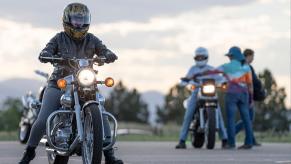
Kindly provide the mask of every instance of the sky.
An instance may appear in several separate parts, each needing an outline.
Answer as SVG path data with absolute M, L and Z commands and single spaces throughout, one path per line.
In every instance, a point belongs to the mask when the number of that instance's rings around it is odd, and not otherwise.
M 183 0 L 128 0 L 116 1 L 112 0 L 100 1 L 84 0 L 83 3 L 87 4 L 92 14 L 92 20 L 89 32 L 94 34 L 101 39 L 106 46 L 118 55 L 119 59 L 115 63 L 99 68 L 101 77 L 111 76 L 118 80 L 122 79 L 129 88 L 136 88 L 141 91 L 155 90 L 165 93 L 184 76 L 194 62 L 192 56 L 196 48 L 200 46 L 208 48 L 210 54 L 209 59 L 209 65 L 218 66 L 229 61 L 224 55 L 231 46 L 236 45 L 243 49 L 250 48 L 255 49 L 255 59 L 253 63 L 256 72 L 260 72 L 266 68 L 271 70 L 279 86 L 286 88 L 287 98 L 287 105 L 291 107 L 290 93 L 291 83 L 290 30 L 290 0 L 211 0 Z M 62 31 L 62 24 L 61 20 L 63 8 L 72 1 L 68 0 L 61 1 L 57 0 L 46 1 L 30 0 L 25 1 L 7 0 L 0 0 L 0 63 L 1 67 L 0 76 L 0 81 L 12 78 L 26 78 L 41 79 L 32 72 L 36 69 L 51 72 L 53 67 L 48 64 L 41 64 L 38 60 L 39 53 L 50 39 L 58 32 Z

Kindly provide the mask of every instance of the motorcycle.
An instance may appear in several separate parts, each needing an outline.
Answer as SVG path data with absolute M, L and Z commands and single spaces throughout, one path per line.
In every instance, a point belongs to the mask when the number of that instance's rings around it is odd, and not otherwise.
M 113 115 L 105 111 L 104 107 L 105 99 L 99 92 L 98 85 L 105 85 L 111 88 L 114 84 L 114 80 L 109 77 L 103 81 L 96 78 L 98 71 L 93 69 L 94 65 L 102 66 L 105 62 L 105 58 L 83 59 L 66 59 L 54 57 L 41 57 L 45 60 L 54 64 L 62 62 L 67 62 L 70 66 L 71 70 L 71 74 L 57 81 L 57 86 L 64 92 L 60 99 L 61 107 L 50 115 L 47 120 L 46 127 L 46 150 L 49 163 L 52 164 L 60 163 L 64 164 L 68 162 L 70 156 L 74 154 L 81 156 L 84 164 L 101 163 L 103 150 L 107 150 L 113 147 L 116 140 L 117 122 Z M 103 119 L 101 119 L 106 116 L 109 117 L 113 122 L 113 135 L 110 144 L 103 146 L 103 142 L 106 138 L 104 134 Z
M 31 91 L 22 97 L 22 104 L 23 108 L 21 112 L 21 119 L 19 124 L 18 133 L 18 138 L 20 143 L 25 144 L 27 141 L 29 137 L 32 126 L 36 120 L 38 116 L 40 110 L 42 99 L 43 94 L 46 87 L 47 86 L 41 86 L 39 89 L 38 97 L 35 96 Z M 43 77 L 47 80 L 49 75 L 46 73 L 36 70 L 35 73 Z
M 214 78 L 202 78 L 198 80 L 198 77 L 193 78 L 195 79 L 181 78 L 182 81 L 186 82 L 191 85 L 191 90 L 197 90 L 197 100 L 195 112 L 189 130 L 191 134 L 191 143 L 194 148 L 202 148 L 205 142 L 207 149 L 213 149 L 215 146 L 216 133 L 219 128 L 219 120 L 218 105 L 217 88 L 226 89 L 227 85 L 225 82 L 218 84 Z

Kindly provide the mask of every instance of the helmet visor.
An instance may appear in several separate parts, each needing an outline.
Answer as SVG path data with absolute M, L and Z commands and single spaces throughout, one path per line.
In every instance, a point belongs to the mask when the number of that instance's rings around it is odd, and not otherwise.
M 194 60 L 197 61 L 202 61 L 208 59 L 208 57 L 203 55 L 198 55 L 194 57 Z
M 81 28 L 89 26 L 90 22 L 90 16 L 88 15 L 71 15 L 70 18 L 70 24 L 75 28 Z

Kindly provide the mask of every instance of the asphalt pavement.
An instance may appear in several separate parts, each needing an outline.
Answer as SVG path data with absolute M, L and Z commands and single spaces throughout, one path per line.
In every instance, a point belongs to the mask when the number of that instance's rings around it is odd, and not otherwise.
M 188 144 L 188 149 L 184 150 L 174 150 L 175 142 L 118 142 L 117 146 L 116 155 L 124 160 L 125 164 L 291 164 L 291 143 L 265 143 L 260 147 L 256 147 L 251 150 L 222 150 L 218 144 L 217 148 L 213 150 L 201 149 L 194 149 Z M 17 142 L 0 142 L 0 164 L 17 164 L 22 155 L 24 149 L 24 145 L 22 145 Z M 31 164 L 43 164 L 47 163 L 47 159 L 45 149 L 43 146 L 39 146 L 37 152 L 37 156 Z M 82 162 L 80 157 L 71 157 L 69 163 L 74 164 L 81 164 Z

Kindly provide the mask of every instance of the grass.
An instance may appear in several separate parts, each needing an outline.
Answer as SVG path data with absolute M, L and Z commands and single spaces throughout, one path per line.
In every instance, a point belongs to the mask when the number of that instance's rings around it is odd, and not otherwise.
M 18 139 L 17 135 L 17 131 L 13 131 L 9 132 L 0 131 L 0 141 L 16 141 Z
M 180 128 L 178 125 L 174 124 L 170 124 L 163 126 L 164 127 L 160 130 L 155 129 L 155 131 L 157 135 L 145 134 L 141 135 L 137 134 L 121 135 L 118 136 L 118 141 L 178 141 L 179 132 Z M 260 142 L 276 142 L 287 143 L 291 143 L 291 133 L 282 134 L 280 135 L 275 133 L 269 132 L 257 132 L 255 133 L 256 139 Z M 148 125 L 139 124 L 135 123 L 120 123 L 119 125 L 119 129 L 139 129 L 147 131 L 153 131 L 153 129 Z M 0 141 L 15 141 L 18 139 L 17 136 L 17 131 L 13 131 L 11 132 L 0 132 Z M 243 142 L 244 140 L 244 134 L 242 131 L 235 139 L 239 142 Z

